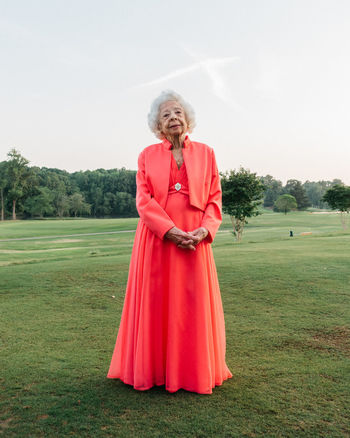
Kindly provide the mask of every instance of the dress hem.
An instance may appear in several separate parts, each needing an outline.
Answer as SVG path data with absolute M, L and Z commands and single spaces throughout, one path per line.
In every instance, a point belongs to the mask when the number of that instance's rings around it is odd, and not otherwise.
M 170 389 L 170 388 L 165 387 L 165 390 L 171 393 L 174 393 L 181 389 L 183 389 L 187 391 L 205 395 L 206 394 L 208 395 L 213 393 L 212 389 L 216 387 L 217 386 L 222 386 L 223 382 L 233 377 L 233 376 L 234 375 L 230 374 L 228 376 L 223 379 L 220 383 L 215 383 L 210 389 L 210 391 L 206 391 L 206 392 L 196 390 L 192 388 L 184 387 L 180 386 L 175 389 L 175 388 Z M 118 379 L 122 381 L 123 383 L 131 386 L 136 390 L 141 391 L 145 391 L 150 389 L 156 386 L 164 386 L 165 384 L 164 382 L 160 383 L 155 383 L 149 386 L 145 387 L 135 387 L 133 384 L 126 381 L 123 378 L 109 375 L 107 375 L 108 380 L 109 379 Z

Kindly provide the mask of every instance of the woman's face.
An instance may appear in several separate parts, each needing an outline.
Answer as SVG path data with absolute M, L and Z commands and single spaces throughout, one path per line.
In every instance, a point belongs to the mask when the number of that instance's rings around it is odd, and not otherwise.
M 163 133 L 165 137 L 171 137 L 181 135 L 186 133 L 188 129 L 185 113 L 182 107 L 178 102 L 174 101 L 168 101 L 163 103 L 160 107 L 159 118 L 159 130 Z

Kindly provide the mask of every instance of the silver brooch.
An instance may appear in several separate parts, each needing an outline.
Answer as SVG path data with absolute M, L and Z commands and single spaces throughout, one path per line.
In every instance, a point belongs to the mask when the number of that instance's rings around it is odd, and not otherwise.
M 174 186 L 177 191 L 179 191 L 181 188 L 181 184 L 180 183 L 176 183 L 175 186 Z

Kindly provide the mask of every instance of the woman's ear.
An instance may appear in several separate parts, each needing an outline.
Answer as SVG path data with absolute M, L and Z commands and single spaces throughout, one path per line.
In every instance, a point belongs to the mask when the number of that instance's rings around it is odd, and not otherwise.
M 187 126 L 186 133 L 190 133 L 191 132 L 190 127 L 189 121 L 188 120 L 187 115 L 186 113 L 185 118 Z
M 161 125 L 158 121 L 157 128 L 159 133 L 163 135 L 161 128 Z

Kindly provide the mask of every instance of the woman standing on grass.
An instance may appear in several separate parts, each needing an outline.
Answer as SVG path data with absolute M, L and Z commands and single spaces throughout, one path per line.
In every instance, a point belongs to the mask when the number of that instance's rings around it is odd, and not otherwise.
M 164 385 L 170 393 L 181 389 L 209 395 L 213 388 L 232 376 L 225 362 L 225 324 L 220 292 L 211 244 L 222 220 L 221 211 L 221 186 L 214 153 L 210 146 L 190 140 L 186 133 L 191 132 L 195 124 L 193 109 L 176 92 L 168 91 L 162 93 L 152 104 L 148 119 L 150 128 L 162 142 L 146 147 L 139 156 L 138 163 L 136 204 L 140 218 L 136 231 L 122 316 L 114 351 L 107 377 L 112 379 L 117 378 L 139 390 L 146 390 L 155 385 Z

